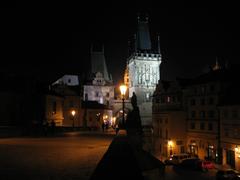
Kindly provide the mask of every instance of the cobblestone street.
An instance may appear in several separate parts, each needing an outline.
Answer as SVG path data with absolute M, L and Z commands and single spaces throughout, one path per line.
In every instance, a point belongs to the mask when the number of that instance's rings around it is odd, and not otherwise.
M 66 180 L 73 179 L 84 180 L 88 179 L 94 170 L 96 166 L 106 151 L 112 140 L 113 135 L 109 134 L 95 134 L 91 133 L 87 134 L 81 134 L 73 133 L 63 137 L 37 138 L 12 138 L 0 139 L 0 180 L 24 179 L 39 180 L 57 180 L 55 179 Z

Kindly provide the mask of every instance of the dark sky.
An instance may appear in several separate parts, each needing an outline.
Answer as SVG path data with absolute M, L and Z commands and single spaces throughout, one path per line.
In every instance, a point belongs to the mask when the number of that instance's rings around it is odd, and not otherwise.
M 189 77 L 197 75 L 214 63 L 217 55 L 221 63 L 228 61 L 235 64 L 239 59 L 239 44 L 237 36 L 238 32 L 237 27 L 239 23 L 238 15 L 233 4 L 168 4 L 159 2 L 159 5 L 148 0 L 144 3 L 136 2 L 126 2 L 117 3 L 117 1 L 109 2 L 102 1 L 97 3 L 93 1 L 73 3 L 57 1 L 51 3 L 47 2 L 36 4 L 31 3 L 21 4 L 6 8 L 1 8 L 1 33 L 0 37 L 1 49 L 1 71 L 12 72 L 20 72 L 34 74 L 45 79 L 55 79 L 58 75 L 66 73 L 76 73 L 87 72 L 89 65 L 89 49 L 91 43 L 104 43 L 108 69 L 113 76 L 115 82 L 120 81 L 126 62 L 128 47 L 128 41 L 133 39 L 133 34 L 135 33 L 137 13 L 148 14 L 151 34 L 153 39 L 160 33 L 161 45 L 161 50 L 164 62 L 163 68 L 165 79 L 173 79 L 176 77 Z

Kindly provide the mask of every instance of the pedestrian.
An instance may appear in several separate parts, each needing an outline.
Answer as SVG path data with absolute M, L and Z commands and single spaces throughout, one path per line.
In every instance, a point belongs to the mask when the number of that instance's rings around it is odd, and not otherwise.
M 119 131 L 119 128 L 118 123 L 115 128 L 116 134 L 117 135 Z
M 105 123 L 103 121 L 102 126 L 102 131 L 104 132 L 105 127 Z

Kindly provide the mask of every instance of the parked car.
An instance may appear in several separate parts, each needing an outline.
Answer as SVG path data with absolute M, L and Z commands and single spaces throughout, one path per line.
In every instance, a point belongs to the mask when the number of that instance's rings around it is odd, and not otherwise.
M 214 169 L 215 167 L 214 163 L 210 161 L 202 160 L 197 163 L 198 168 L 204 170 L 205 169 L 206 170 L 210 169 Z
M 240 178 L 240 173 L 238 171 L 231 169 L 227 169 L 225 170 L 218 170 L 216 174 L 216 180 L 239 180 Z
M 187 159 L 182 160 L 182 161 L 179 165 L 180 167 L 185 168 L 191 169 L 194 170 L 199 170 L 200 168 L 198 165 L 200 161 L 201 163 L 201 160 L 197 158 L 189 158 Z
M 175 154 L 171 155 L 168 159 L 164 161 L 165 164 L 170 165 L 177 165 L 182 162 L 183 159 L 186 159 L 192 157 L 188 154 L 182 153 L 184 154 Z

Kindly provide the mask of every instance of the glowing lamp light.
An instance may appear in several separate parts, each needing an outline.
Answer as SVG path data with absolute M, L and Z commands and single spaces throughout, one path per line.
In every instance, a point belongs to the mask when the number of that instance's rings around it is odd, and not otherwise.
M 71 112 L 72 116 L 75 116 L 76 112 L 77 111 L 73 110 Z
M 127 86 L 125 85 L 121 85 L 120 88 L 121 95 L 125 96 L 123 95 L 125 95 L 127 90 Z
M 169 140 L 171 141 L 168 141 L 168 144 L 171 148 L 173 145 L 173 141 Z
M 238 152 L 238 146 L 236 144 L 235 151 L 236 152 Z

